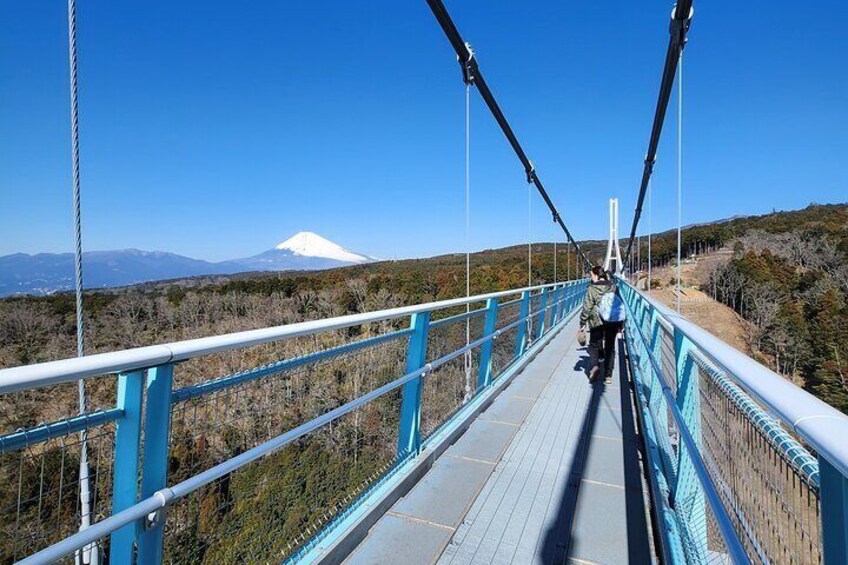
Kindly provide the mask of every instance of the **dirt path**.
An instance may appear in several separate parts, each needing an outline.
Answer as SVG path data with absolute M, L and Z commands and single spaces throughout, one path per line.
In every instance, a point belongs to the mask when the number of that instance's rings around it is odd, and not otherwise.
M 744 337 L 744 321 L 730 308 L 713 300 L 710 296 L 698 290 L 684 287 L 681 299 L 681 314 L 699 326 L 740 351 L 750 356 L 752 352 Z M 652 290 L 650 295 L 672 309 L 676 308 L 675 292 L 673 288 L 665 287 Z
M 739 315 L 730 308 L 714 300 L 707 294 L 696 289 L 707 284 L 710 274 L 716 267 L 729 261 L 732 251 L 722 250 L 718 252 L 700 256 L 682 263 L 681 276 L 683 284 L 681 300 L 681 313 L 693 322 L 745 354 L 751 356 L 752 352 L 745 339 L 745 329 L 744 322 Z M 651 291 L 651 295 L 670 308 L 676 309 L 675 289 L 671 286 L 676 280 L 676 270 L 673 266 L 655 269 L 652 273 L 653 280 L 660 281 L 662 286 Z M 645 288 L 644 278 L 638 287 Z

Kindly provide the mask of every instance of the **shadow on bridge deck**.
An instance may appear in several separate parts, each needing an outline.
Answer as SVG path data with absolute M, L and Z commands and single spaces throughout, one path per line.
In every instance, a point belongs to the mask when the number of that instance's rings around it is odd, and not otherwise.
M 653 560 L 647 514 L 648 492 L 642 481 L 639 447 L 623 354 L 620 350 L 615 382 L 610 386 L 588 384 L 583 367 L 588 355 L 575 341 L 576 320 L 552 340 L 405 497 L 398 501 L 375 525 L 360 546 L 349 557 L 347 563 L 458 563 L 645 563 Z

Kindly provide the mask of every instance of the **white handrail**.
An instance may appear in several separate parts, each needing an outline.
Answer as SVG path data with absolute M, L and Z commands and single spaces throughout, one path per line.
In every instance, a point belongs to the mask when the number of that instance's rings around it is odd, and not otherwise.
M 369 323 L 399 318 L 421 312 L 439 310 L 528 291 L 576 284 L 582 281 L 571 281 L 567 283 L 541 285 L 441 301 L 319 320 L 298 323 L 162 344 L 0 370 L 0 394 L 64 383 L 99 375 L 136 370 L 189 359 L 203 355 L 245 347 Z

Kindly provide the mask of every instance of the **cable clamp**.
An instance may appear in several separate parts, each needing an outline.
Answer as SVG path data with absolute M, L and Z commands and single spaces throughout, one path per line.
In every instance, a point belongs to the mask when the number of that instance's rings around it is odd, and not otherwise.
M 672 37 L 673 44 L 682 50 L 687 41 L 687 33 L 689 29 L 694 12 L 694 7 L 690 7 L 689 16 L 683 19 L 678 19 L 676 16 L 677 5 L 672 9 L 671 20 L 669 31 Z
M 463 82 L 467 85 L 474 84 L 475 79 L 474 70 L 474 64 L 471 63 L 474 59 L 474 52 L 469 43 L 465 42 L 465 46 L 467 51 L 467 58 L 463 61 L 458 55 L 457 59 L 461 67 L 463 78 Z
M 535 182 L 534 181 L 536 177 L 535 172 L 535 167 L 534 163 L 530 160 L 530 166 L 528 170 L 526 172 L 527 178 L 527 182 L 531 184 Z
M 651 175 L 653 171 L 654 166 L 656 162 L 656 159 L 650 159 L 646 158 L 644 162 L 647 171 L 649 175 Z

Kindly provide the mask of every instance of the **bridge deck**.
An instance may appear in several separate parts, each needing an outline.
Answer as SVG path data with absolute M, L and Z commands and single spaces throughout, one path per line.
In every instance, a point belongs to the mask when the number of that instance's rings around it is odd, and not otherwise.
M 576 563 L 644 563 L 652 560 L 647 512 L 647 491 L 642 482 L 638 441 L 633 420 L 631 401 L 620 350 L 614 385 L 590 387 L 582 367 L 587 355 L 575 342 L 576 320 L 552 340 L 453 446 L 440 458 L 426 476 L 377 523 L 347 562 L 352 563 L 511 563 L 558 563 L 567 560 Z

